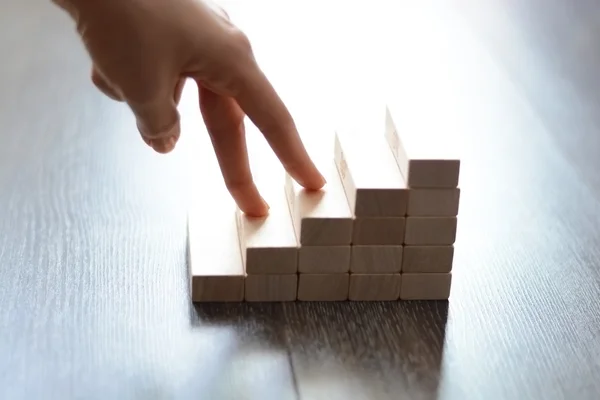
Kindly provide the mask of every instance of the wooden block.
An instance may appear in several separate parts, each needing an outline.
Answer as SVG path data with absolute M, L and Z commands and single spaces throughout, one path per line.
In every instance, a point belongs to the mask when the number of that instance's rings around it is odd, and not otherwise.
M 310 246 L 319 245 L 331 246 L 351 244 L 353 224 L 353 217 L 346 198 L 343 187 L 334 162 L 330 159 L 324 166 L 322 170 L 327 182 L 324 188 L 318 191 L 309 191 L 304 189 L 287 174 L 285 183 L 289 209 L 293 219 L 296 234 L 302 246 L 306 245 Z
M 265 217 L 250 217 L 244 214 L 238 209 L 238 228 L 240 236 L 243 263 L 247 274 L 289 274 L 297 272 L 298 258 L 298 245 L 287 203 L 284 184 L 271 183 L 271 188 L 267 184 L 258 187 L 263 196 L 270 206 L 269 215 Z
M 457 216 L 459 210 L 460 188 L 446 189 L 432 189 L 410 188 L 408 196 L 407 216 Z
M 402 272 L 407 273 L 446 273 L 451 272 L 453 264 L 454 252 L 454 245 L 448 246 L 405 246 L 404 250 L 402 268 Z
M 198 135 L 189 135 L 191 139 L 205 142 L 190 143 L 194 156 L 189 159 L 188 171 L 203 171 L 197 174 L 192 174 L 189 196 L 190 208 L 188 214 L 188 265 L 190 276 L 190 289 L 192 302 L 244 302 L 244 281 L 245 277 L 236 222 L 236 206 L 224 183 L 214 151 L 211 146 L 208 135 Z M 191 118 L 182 125 L 182 131 L 201 132 L 204 126 L 201 121 Z M 190 122 L 192 126 L 185 126 Z
M 225 203 L 230 206 L 224 210 L 219 208 L 211 209 L 210 214 L 202 215 L 195 209 L 190 210 L 188 218 L 188 258 L 191 277 L 191 296 L 193 302 L 241 302 L 244 298 L 244 273 L 236 225 L 235 208 L 233 204 Z
M 349 283 L 349 274 L 299 274 L 298 289 L 298 300 L 303 301 L 344 301 L 348 299 Z
M 280 274 L 297 273 L 298 244 L 287 202 L 284 180 L 285 170 L 275 155 L 262 134 L 251 121 L 246 120 L 246 142 L 253 179 L 260 193 L 270 207 L 268 216 L 260 218 L 250 217 L 238 210 L 238 222 L 243 259 L 246 274 Z
M 402 278 L 400 296 L 400 300 L 448 300 L 450 295 L 452 275 L 451 273 L 426 273 L 422 274 L 414 273 L 403 273 Z
M 406 179 L 408 187 L 413 188 L 457 188 L 459 183 L 460 161 L 455 152 L 446 132 L 442 132 L 432 135 L 423 131 L 417 126 L 408 124 L 401 130 L 402 115 L 396 111 L 392 111 L 391 107 L 387 105 L 385 115 L 385 136 L 402 174 Z M 411 112 L 407 109 L 406 114 Z
M 367 127 L 362 131 L 347 129 L 339 129 L 336 133 L 334 141 L 334 157 L 350 208 L 355 217 L 404 217 L 407 209 L 408 195 L 408 189 L 391 152 L 383 137 L 373 134 L 373 130 L 377 130 L 377 124 L 371 127 Z
M 295 301 L 297 296 L 298 274 L 283 274 L 247 275 L 245 282 L 245 300 L 248 302 L 284 302 Z
M 401 271 L 403 256 L 404 246 L 372 246 L 354 245 L 352 248 L 350 267 L 350 273 L 365 273 L 369 274 L 384 273 L 398 273 Z
M 356 301 L 394 301 L 399 299 L 401 286 L 401 274 L 351 274 L 349 288 L 349 300 Z
M 299 250 L 298 271 L 301 273 L 315 273 L 324 274 L 349 273 L 351 254 L 351 246 L 347 246 L 301 246 Z
M 457 230 L 457 217 L 406 217 L 406 223 L 405 236 L 404 241 L 405 245 L 451 245 L 455 242 Z
M 352 245 L 401 245 L 404 243 L 406 219 L 403 217 L 393 217 L 389 218 L 381 217 L 365 217 L 361 218 L 356 218 L 354 222 Z

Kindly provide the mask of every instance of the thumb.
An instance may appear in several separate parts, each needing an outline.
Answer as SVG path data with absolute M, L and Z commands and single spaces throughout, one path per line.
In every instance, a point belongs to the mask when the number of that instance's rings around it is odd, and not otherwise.
M 135 116 L 138 129 L 144 141 L 157 152 L 163 154 L 171 152 L 174 148 L 180 136 L 180 118 L 176 103 L 171 90 L 171 94 L 158 97 L 152 100 L 144 102 L 136 102 L 128 101 L 128 104 L 132 110 Z

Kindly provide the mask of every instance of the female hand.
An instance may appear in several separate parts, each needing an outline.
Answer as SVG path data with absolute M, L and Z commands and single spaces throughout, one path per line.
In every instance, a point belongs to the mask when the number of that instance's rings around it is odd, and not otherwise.
M 92 81 L 105 94 L 113 99 L 126 102 L 136 116 L 138 128 L 144 141 L 157 152 L 168 153 L 174 149 L 180 134 L 179 114 L 177 108 L 185 78 L 192 78 L 198 84 L 201 112 L 215 150 L 227 188 L 240 208 L 249 215 L 262 216 L 267 214 L 269 208 L 260 195 L 253 181 L 249 165 L 243 120 L 246 114 L 263 134 L 285 168 L 296 181 L 308 189 L 320 189 L 326 182 L 309 157 L 299 136 L 291 115 L 257 64 L 248 37 L 231 23 L 225 12 L 201 0 L 54 0 L 73 17 L 77 24 L 77 29 L 93 61 Z

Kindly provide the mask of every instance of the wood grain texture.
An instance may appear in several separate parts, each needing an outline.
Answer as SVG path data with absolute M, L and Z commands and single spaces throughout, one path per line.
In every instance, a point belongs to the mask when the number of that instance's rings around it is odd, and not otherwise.
M 458 218 L 456 217 L 406 217 L 406 226 L 404 234 L 404 244 L 409 245 L 453 245 L 456 241 Z
M 415 273 L 422 273 L 431 272 L 444 273 L 451 272 L 453 265 L 455 249 L 453 245 L 439 246 L 409 246 L 403 247 L 402 272 Z
M 457 216 L 459 212 L 460 200 L 460 188 L 441 189 L 423 188 L 410 188 L 408 195 L 407 216 Z
M 298 273 L 347 273 L 350 268 L 351 252 L 352 246 L 303 246 L 299 249 L 298 266 Z
M 351 253 L 350 272 L 355 273 L 375 274 L 376 273 L 400 273 L 403 262 L 403 252 L 404 246 L 398 245 L 353 245 Z
M 352 245 L 402 245 L 405 239 L 406 223 L 406 218 L 402 217 L 356 217 L 354 221 L 352 240 Z
M 192 387 L 183 398 L 190 399 L 207 396 L 211 399 L 225 400 L 234 399 L 271 399 L 294 400 L 298 399 L 295 381 L 290 365 L 285 333 L 281 328 L 281 324 L 285 317 L 280 303 L 234 303 L 209 304 L 205 303 L 195 305 L 192 325 L 194 330 L 212 331 L 214 336 L 220 338 L 220 342 L 211 344 L 223 346 L 224 342 L 228 351 L 215 354 L 211 364 L 206 366 L 206 371 L 215 371 L 208 376 L 215 381 L 205 392 L 203 387 Z M 214 353 L 208 342 L 203 350 L 208 354 Z M 192 377 L 198 382 L 203 380 L 201 375 Z
M 452 285 L 452 273 L 402 273 L 402 277 L 400 295 L 400 300 L 447 300 L 450 298 Z
M 359 400 L 412 398 L 419 399 L 437 399 L 437 393 L 442 390 L 449 361 L 446 357 L 445 333 L 449 305 L 437 302 L 357 302 L 344 303 L 286 303 L 283 308 L 286 322 L 285 332 L 291 351 L 294 370 L 297 376 L 299 397 L 303 399 L 320 400 L 339 400 L 348 399 Z
M 272 274 L 248 275 L 245 280 L 245 292 L 244 297 L 245 301 L 254 302 L 274 302 L 295 301 L 297 298 L 298 274 Z
M 338 302 L 348 300 L 349 277 L 349 273 L 325 274 L 327 273 L 311 274 L 299 274 L 298 287 L 298 300 L 303 301 L 317 301 Z
M 400 296 L 401 283 L 402 279 L 401 274 L 350 274 L 349 293 L 348 300 L 355 301 L 397 301 Z
M 485 49 L 474 52 L 470 37 L 459 34 L 461 21 L 438 5 L 421 12 L 398 2 L 347 3 L 341 15 L 338 1 L 319 2 L 317 14 L 311 2 L 229 2 L 227 12 L 253 39 L 259 62 L 297 116 L 317 117 L 317 124 L 298 124 L 303 134 L 315 138 L 328 131 L 326 118 L 343 99 L 377 99 L 356 92 L 379 83 L 395 93 L 412 93 L 414 104 L 438 120 L 445 133 L 461 139 L 461 206 L 450 302 L 232 304 L 191 306 L 186 260 L 186 216 L 191 205 L 190 184 L 211 149 L 204 130 L 183 135 L 181 146 L 170 156 L 156 156 L 140 141 L 128 108 L 101 97 L 89 82 L 89 62 L 69 20 L 45 0 L 2 2 L 0 50 L 5 57 L 0 64 L 0 305 L 0 397 L 11 399 L 138 399 L 142 398 L 211 399 L 415 399 L 597 399 L 600 394 L 598 357 L 600 277 L 600 199 L 597 150 L 599 104 L 594 57 L 600 55 L 593 17 L 599 8 L 598 1 L 564 3 L 559 1 L 477 2 L 463 0 L 456 9 L 474 26 L 486 26 Z M 181 108 L 186 133 L 201 125 L 194 88 L 187 86 Z M 578 52 L 573 32 L 585 33 L 591 44 Z M 482 11 L 475 20 L 469 18 L 476 9 Z M 494 9 L 500 2 L 509 12 Z M 370 29 L 356 29 L 357 22 Z

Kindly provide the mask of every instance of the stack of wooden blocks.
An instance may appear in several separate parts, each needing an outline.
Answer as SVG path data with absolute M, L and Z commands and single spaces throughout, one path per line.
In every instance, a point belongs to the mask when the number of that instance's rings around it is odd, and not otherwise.
M 408 190 L 408 199 L 406 211 L 406 226 L 404 234 L 404 245 L 402 269 L 402 279 L 400 299 L 409 300 L 439 300 L 448 299 L 450 294 L 454 253 L 454 245 L 456 237 L 460 195 L 459 181 L 460 163 L 459 158 L 448 158 L 434 157 L 435 144 L 423 147 L 423 138 L 413 137 L 401 137 L 398 132 L 398 124 L 389 108 L 386 108 L 386 118 L 385 137 L 400 170 L 405 179 Z M 426 156 L 429 147 L 433 152 Z
M 346 301 L 444 300 L 449 299 L 460 193 L 458 185 L 460 162 L 457 157 L 446 157 L 430 152 L 411 135 L 399 135 L 398 122 L 388 106 L 379 128 L 355 125 L 335 131 L 334 154 L 318 165 L 328 181 L 321 191 L 306 191 L 286 174 L 280 183 L 268 175 L 258 187 L 271 206 L 269 216 L 262 218 L 251 218 L 236 210 L 233 227 L 228 212 L 223 212 L 223 228 L 201 226 L 198 218 L 189 218 L 189 248 L 192 298 L 194 302 L 287 301 Z

